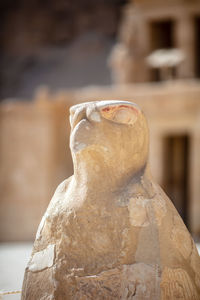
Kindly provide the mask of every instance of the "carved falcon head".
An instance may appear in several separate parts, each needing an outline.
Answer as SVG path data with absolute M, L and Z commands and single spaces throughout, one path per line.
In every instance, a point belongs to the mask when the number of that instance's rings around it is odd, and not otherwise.
M 147 164 L 149 142 L 148 137 L 148 128 L 146 120 L 143 113 L 137 105 L 131 102 L 125 101 L 109 100 L 107 101 L 101 101 L 82 103 L 71 107 L 70 112 L 71 133 L 70 140 L 70 146 L 75 166 L 77 165 L 77 159 L 79 164 L 86 161 L 85 167 L 93 165 L 100 169 L 104 167 L 108 170 L 112 170 L 112 172 L 137 172 Z

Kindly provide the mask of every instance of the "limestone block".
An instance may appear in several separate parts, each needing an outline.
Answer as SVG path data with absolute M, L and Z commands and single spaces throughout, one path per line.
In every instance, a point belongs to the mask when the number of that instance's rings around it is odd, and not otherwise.
M 71 107 L 70 114 L 71 131 L 70 144 L 74 167 L 74 175 L 59 185 L 39 226 L 31 257 L 25 272 L 22 296 L 22 300 L 64 300 L 95 299 L 99 300 L 124 299 L 155 299 L 169 300 L 177 299 L 198 300 L 200 296 L 199 264 L 200 260 L 194 242 L 173 205 L 162 190 L 154 181 L 150 173 L 148 162 L 149 136 L 147 123 L 143 113 L 137 105 L 126 101 L 98 101 L 79 104 Z

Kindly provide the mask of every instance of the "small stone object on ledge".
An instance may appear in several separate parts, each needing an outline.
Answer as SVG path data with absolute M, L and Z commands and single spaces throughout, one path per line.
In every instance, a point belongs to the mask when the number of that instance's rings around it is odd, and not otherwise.
M 109 101 L 86 102 L 71 107 L 70 114 L 71 131 L 70 144 L 74 166 L 74 175 L 63 182 L 59 185 L 42 219 L 38 229 L 31 257 L 25 272 L 22 295 L 22 300 L 95 300 L 127 299 L 171 300 L 175 299 L 196 300 L 200 299 L 200 259 L 195 245 L 181 218 L 172 203 L 151 176 L 148 164 L 149 140 L 148 126 L 143 113 L 137 105 L 126 101 Z

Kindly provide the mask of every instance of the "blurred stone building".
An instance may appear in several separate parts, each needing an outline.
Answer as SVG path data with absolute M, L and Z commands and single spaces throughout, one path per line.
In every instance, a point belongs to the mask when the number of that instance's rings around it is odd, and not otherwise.
M 113 78 L 116 83 L 128 83 L 139 82 L 160 81 L 160 70 L 150 68 L 147 63 L 146 59 L 149 54 L 158 49 L 168 49 L 179 48 L 184 54 L 186 60 L 173 70 L 175 78 L 200 78 L 200 72 L 200 0 L 170 0 L 166 1 L 152 0 L 133 0 L 126 7 L 124 13 L 124 18 L 120 30 L 119 42 L 114 48 L 111 60 L 111 66 L 113 70 Z
M 110 86 L 80 88 L 53 93 L 44 88 L 40 89 L 31 102 L 2 102 L 0 109 L 0 158 L 1 162 L 0 171 L 0 189 L 1 193 L 0 210 L 0 241 L 27 240 L 33 239 L 40 219 L 58 183 L 73 173 L 71 158 L 68 145 L 70 129 L 68 119 L 68 110 L 69 106 L 79 102 L 108 99 L 117 99 L 132 100 L 141 106 L 148 118 L 151 136 L 150 155 L 150 162 L 153 175 L 173 201 L 179 212 L 192 233 L 196 238 L 200 237 L 200 136 L 200 83 L 198 79 L 200 75 L 200 62 L 198 53 L 200 52 L 200 1 L 172 0 L 168 1 L 144 0 L 134 0 L 125 7 L 122 22 L 119 29 L 119 39 L 113 50 L 109 60 L 115 84 Z M 176 49 L 184 53 L 184 60 L 174 65 L 166 65 L 155 68 L 148 63 L 147 59 L 151 54 L 160 49 L 168 51 Z M 172 75 L 171 81 L 161 76 L 162 68 L 169 68 Z

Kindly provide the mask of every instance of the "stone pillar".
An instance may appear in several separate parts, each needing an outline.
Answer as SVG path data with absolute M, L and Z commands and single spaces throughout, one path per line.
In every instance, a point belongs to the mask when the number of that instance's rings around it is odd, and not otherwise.
M 194 27 L 194 21 L 192 17 L 188 16 L 185 14 L 181 14 L 175 23 L 175 36 L 174 36 L 176 44 L 175 46 L 183 51 L 186 57 L 184 62 L 178 67 L 177 72 L 177 77 L 180 78 L 193 78 L 195 75 L 194 46 L 195 42 Z
M 150 51 L 149 48 L 150 43 L 149 42 L 149 32 L 148 23 L 142 12 L 139 8 L 133 8 L 129 6 L 125 12 L 125 20 L 126 20 L 121 28 L 120 36 L 120 40 L 123 45 L 127 51 L 126 59 L 124 61 L 126 60 L 127 64 L 123 64 L 122 68 L 126 68 L 122 70 L 126 73 L 126 79 L 124 83 L 145 82 L 149 80 L 148 67 L 145 60 Z
M 146 61 L 146 58 L 149 54 L 151 50 L 150 49 L 150 38 L 149 27 L 147 19 L 143 17 L 142 16 L 138 24 L 139 30 L 137 45 L 137 51 L 139 52 L 138 56 L 139 56 L 136 60 L 138 61 L 136 62 L 138 67 L 136 76 L 137 80 L 135 81 L 140 82 L 145 82 L 150 81 L 150 75 L 149 68 Z

